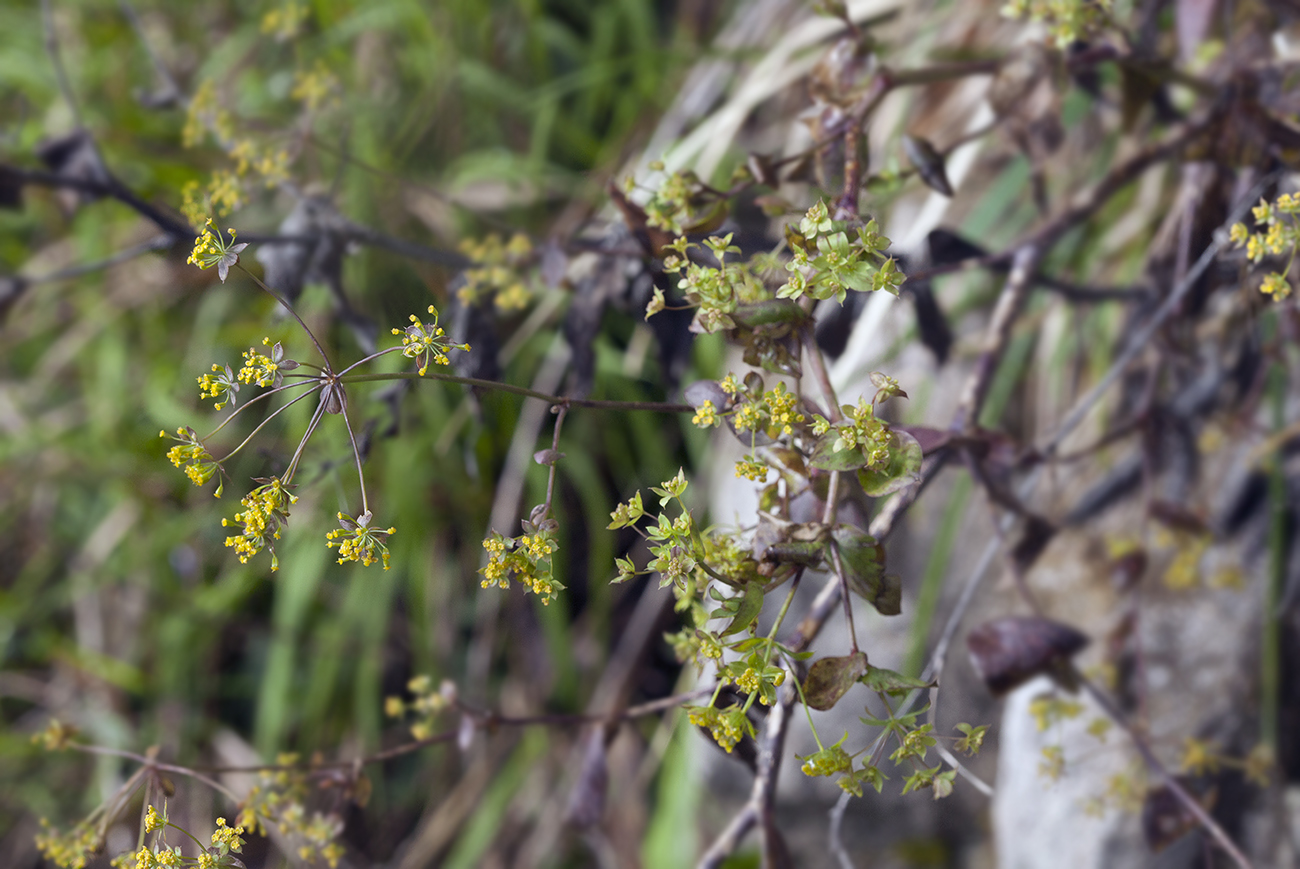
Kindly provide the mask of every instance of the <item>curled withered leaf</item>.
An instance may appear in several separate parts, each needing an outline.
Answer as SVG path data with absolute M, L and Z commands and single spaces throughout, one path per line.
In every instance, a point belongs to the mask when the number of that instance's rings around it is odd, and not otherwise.
M 831 709 L 868 669 L 867 655 L 860 651 L 847 656 L 822 658 L 816 661 L 810 666 L 803 688 L 805 702 L 810 708 L 822 711 Z
M 1040 617 L 1005 617 L 981 624 L 967 635 L 967 645 L 973 668 L 993 694 L 1001 695 L 1039 675 L 1050 675 L 1065 687 L 1073 687 L 1076 681 L 1070 661 L 1071 657 L 1087 645 L 1089 638 L 1068 625 Z
M 948 197 L 953 197 L 953 190 L 947 177 L 944 158 L 927 139 L 905 134 L 902 138 L 902 143 L 906 156 L 923 182 L 932 189 Z

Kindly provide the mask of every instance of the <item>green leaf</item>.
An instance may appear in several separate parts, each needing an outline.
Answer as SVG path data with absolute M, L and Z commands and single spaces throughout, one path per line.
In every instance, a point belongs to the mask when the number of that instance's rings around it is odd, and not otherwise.
M 980 751 L 984 737 L 989 725 L 972 726 L 966 723 L 958 723 L 954 728 L 965 735 L 954 743 L 954 750 L 974 756 Z
M 879 794 L 882 790 L 884 781 L 888 778 L 878 767 L 872 766 L 867 766 L 857 773 L 860 779 L 871 784 Z
M 823 658 L 813 663 L 810 668 L 804 684 L 804 695 L 806 704 L 811 708 L 823 711 L 830 710 L 869 668 L 866 654 L 860 651 L 848 656 Z
M 935 680 L 925 681 L 918 678 L 906 676 L 895 671 L 880 667 L 868 666 L 865 673 L 860 680 L 874 691 L 885 693 L 895 696 L 903 695 L 914 689 L 928 689 L 938 684 Z
M 737 602 L 734 618 L 726 630 L 722 632 L 722 636 L 728 636 L 747 629 L 755 620 L 761 611 L 764 599 L 762 584 L 757 582 L 751 582 L 745 588 L 743 596 L 731 599 Z
M 933 768 L 925 768 L 918 770 L 906 779 L 902 793 L 906 794 L 912 791 L 932 787 L 936 776 L 942 767 L 935 767 Z
M 904 431 L 892 430 L 889 452 L 889 461 L 883 468 L 868 468 L 859 466 L 858 479 L 867 495 L 874 497 L 879 497 L 902 489 L 916 479 L 922 462 L 923 456 L 919 442 L 910 434 Z M 815 466 L 823 468 L 814 461 Z
M 836 448 L 840 438 L 838 430 L 834 428 L 818 439 L 814 447 L 813 453 L 808 462 L 810 466 L 823 470 L 844 471 L 864 468 L 868 461 L 858 448 L 844 449 Z
M 838 525 L 831 534 L 839 552 L 850 590 L 874 605 L 882 615 L 897 615 L 901 610 L 901 581 L 899 577 L 884 574 L 885 556 L 883 547 L 872 537 L 860 529 L 850 525 Z
M 935 776 L 932 787 L 935 801 L 941 799 L 950 795 L 953 791 L 956 770 L 949 770 Z

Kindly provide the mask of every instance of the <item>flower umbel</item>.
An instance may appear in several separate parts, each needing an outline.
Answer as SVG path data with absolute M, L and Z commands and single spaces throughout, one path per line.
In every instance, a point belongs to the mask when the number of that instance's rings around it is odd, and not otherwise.
M 482 543 L 489 556 L 488 563 L 478 571 L 484 576 L 480 587 L 498 586 L 508 590 L 512 576 L 540 597 L 544 605 L 549 604 L 565 586 L 556 580 L 552 575 L 551 557 L 558 549 L 551 529 L 524 522 L 525 533 L 517 538 L 507 538 L 494 531 Z
M 212 219 L 208 218 L 201 234 L 195 239 L 195 245 L 187 263 L 197 265 L 202 271 L 212 267 L 217 267 L 220 280 L 224 283 L 228 275 L 229 268 L 239 261 L 239 253 L 247 247 L 247 243 L 235 243 L 236 231 L 232 228 L 228 230 L 230 238 L 226 240 L 218 228 L 213 235 L 214 224 Z
M 242 526 L 241 535 L 226 537 L 225 545 L 235 549 L 241 563 L 247 563 L 248 559 L 265 547 L 272 553 L 272 571 L 278 570 L 278 560 L 273 547 L 273 541 L 280 538 L 282 526 L 287 523 L 290 508 L 298 499 L 279 478 L 271 478 L 255 489 L 242 499 L 243 510 L 236 513 L 233 520 L 222 519 L 223 526 Z
M 241 383 L 255 384 L 260 387 L 279 388 L 282 384 L 285 371 L 296 369 L 300 365 L 295 360 L 285 358 L 283 348 L 279 341 L 272 346 L 270 357 L 258 353 L 254 347 L 243 353 L 244 363 L 237 375 Z M 262 342 L 264 346 L 270 346 L 270 338 L 264 338 Z
M 196 379 L 200 386 L 200 399 L 212 398 L 217 400 L 214 404 L 214 409 L 221 410 L 227 403 L 233 405 L 240 386 L 229 364 L 225 366 L 213 363 L 212 368 L 213 374 L 205 374 Z
M 364 566 L 369 566 L 377 561 L 381 561 L 384 569 L 389 569 L 390 554 L 385 540 L 396 531 L 395 526 L 384 529 L 371 529 L 372 513 L 366 511 L 354 519 L 340 512 L 337 516 L 342 527 L 327 533 L 327 546 L 331 548 L 337 547 L 339 554 L 338 563 L 343 564 L 348 561 L 360 562 Z
M 217 828 L 212 835 L 211 839 L 212 845 L 218 847 L 222 855 L 231 852 L 239 852 L 245 843 L 241 836 L 244 831 L 243 826 L 228 827 L 225 819 L 220 817 L 215 820 Z
M 219 470 L 220 465 L 205 448 L 193 428 L 186 426 L 177 429 L 176 434 L 170 437 L 178 443 L 168 451 L 167 457 L 176 468 L 183 468 L 188 478 L 197 486 L 202 486 Z M 214 497 L 219 497 L 223 488 L 219 485 Z M 159 437 L 168 437 L 165 431 L 159 431 Z
M 444 330 L 438 326 L 438 312 L 432 305 L 427 308 L 429 314 L 433 315 L 433 323 L 425 325 L 416 315 L 410 315 L 411 325 L 402 330 L 394 328 L 391 332 L 395 335 L 402 335 L 402 355 L 415 360 L 419 366 L 418 374 L 423 377 L 431 364 L 448 365 L 449 361 L 446 351 L 450 349 L 470 350 L 470 345 L 452 343 L 445 336 Z

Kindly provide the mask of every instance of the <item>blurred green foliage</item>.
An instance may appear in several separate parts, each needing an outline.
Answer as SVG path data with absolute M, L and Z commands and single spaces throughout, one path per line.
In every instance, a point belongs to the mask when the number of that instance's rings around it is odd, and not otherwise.
M 242 566 L 224 546 L 220 520 L 254 478 L 282 468 L 311 412 L 304 406 L 278 417 L 230 470 L 234 481 L 219 504 L 167 464 L 159 429 L 210 428 L 219 417 L 198 402 L 194 378 L 269 335 L 306 360 L 302 334 L 238 272 L 225 285 L 183 264 L 183 251 L 135 259 L 76 279 L 34 284 L 0 325 L 0 836 L 3 854 L 24 855 L 35 815 L 65 823 L 91 809 L 121 781 L 124 766 L 112 760 L 37 753 L 26 738 L 53 713 L 77 725 L 97 745 L 134 750 L 157 744 L 177 763 L 212 763 L 206 748 L 223 728 L 240 733 L 267 759 L 279 751 L 364 753 L 405 734 L 381 710 L 415 672 L 461 681 L 483 595 L 499 595 L 506 631 L 494 634 L 489 684 L 463 686 L 466 697 L 489 706 L 510 690 L 554 711 L 581 711 L 592 661 L 573 652 L 583 642 L 605 648 L 619 620 L 607 583 L 615 553 L 603 519 L 630 486 L 665 480 L 700 453 L 703 435 L 672 419 L 576 412 L 568 422 L 559 482 L 560 571 L 571 591 L 546 613 L 519 594 L 479 591 L 476 573 L 496 485 L 523 402 L 516 396 L 489 393 L 476 399 L 460 386 L 421 381 L 395 405 L 381 400 L 385 384 L 352 389 L 353 421 L 376 434 L 367 470 L 378 515 L 395 526 L 392 571 L 339 568 L 322 542 L 337 510 L 355 511 L 355 476 L 342 426 L 328 424 L 311 445 L 274 578 L 264 557 Z M 117 2 L 73 0 L 49 4 L 76 109 L 60 96 L 37 4 L 0 5 L 0 150 L 7 161 L 33 167 L 38 144 L 85 123 L 114 173 L 144 199 L 178 209 L 181 187 L 230 162 L 217 147 L 182 148 L 183 107 L 148 105 L 161 86 L 149 49 L 188 94 L 210 79 L 238 127 L 295 151 L 291 177 L 306 190 L 333 190 L 341 213 L 383 232 L 440 247 L 500 224 L 541 233 L 565 205 L 595 200 L 603 180 L 665 101 L 698 34 L 650 0 L 419 3 L 412 0 L 315 0 L 292 37 L 263 32 L 264 16 L 287 5 L 277 2 L 137 3 L 138 33 Z M 110 256 L 156 231 L 129 209 L 105 199 L 66 209 L 50 191 L 28 188 L 21 210 L 0 210 L 0 274 L 40 275 Z M 369 247 L 347 258 L 343 276 L 351 304 L 386 330 L 411 312 L 448 302 L 448 272 Z M 383 859 L 437 790 L 459 777 L 455 753 L 432 748 L 373 773 L 374 795 L 356 836 Z M 632 318 L 616 321 L 597 344 L 597 396 L 657 400 L 663 393 L 653 357 L 628 356 Z M 452 865 L 474 865 L 518 782 L 548 749 L 541 732 L 526 736 L 484 796 L 485 809 L 451 847 Z M 362 353 L 323 287 L 310 286 L 297 307 L 341 359 Z M 308 116 L 291 97 L 295 74 L 323 67 L 341 84 L 331 108 Z M 267 191 L 223 221 L 245 233 L 273 232 L 292 200 Z M 547 352 L 551 334 L 540 331 L 521 343 L 503 378 L 527 385 Z M 530 466 L 523 508 L 544 496 L 545 468 Z M 222 438 L 231 447 L 264 417 L 254 413 Z M 410 197 L 420 190 L 438 217 L 422 223 Z M 543 649 L 547 668 L 528 664 Z

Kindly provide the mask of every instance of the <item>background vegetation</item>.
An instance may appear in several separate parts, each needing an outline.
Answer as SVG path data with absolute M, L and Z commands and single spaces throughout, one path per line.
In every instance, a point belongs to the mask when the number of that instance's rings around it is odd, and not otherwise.
M 917 220 L 962 141 L 993 142 L 965 168 L 945 224 L 955 232 L 906 246 L 908 322 L 874 358 L 892 363 L 917 348 L 972 375 L 979 397 L 955 402 L 938 381 L 900 384 L 914 399 L 894 420 L 928 428 L 926 483 L 948 462 L 961 476 L 945 513 L 925 514 L 938 542 L 904 583 L 908 637 L 894 667 L 918 677 L 939 633 L 945 577 L 975 560 L 953 552 L 966 508 L 1021 522 L 1008 570 L 1020 584 L 1065 514 L 1045 529 L 1009 489 L 1040 457 L 1027 452 L 1108 373 L 1176 290 L 1171 322 L 1084 445 L 1094 481 L 1118 459 L 1105 446 L 1146 435 L 1146 455 L 1159 454 L 1172 407 L 1197 373 L 1196 328 L 1238 357 L 1237 388 L 1196 418 L 1267 459 L 1289 442 L 1292 305 L 1269 306 L 1244 258 L 1214 231 L 1243 217 L 1249 191 L 1273 197 L 1299 143 L 1286 56 L 1262 73 L 1260 46 L 1287 40 L 1287 13 L 1256 3 L 1018 4 L 928 4 L 924 14 L 823 14 L 821 34 L 781 56 L 773 49 L 812 13 L 793 2 L 415 2 L 411 0 L 163 3 L 62 0 L 0 6 L 0 665 L 0 865 L 36 866 L 41 817 L 65 829 L 118 792 L 140 766 L 114 750 L 204 771 L 240 791 L 258 764 L 314 765 L 298 835 L 343 865 L 689 865 L 725 824 L 688 756 L 690 729 L 675 702 L 595 736 L 580 715 L 650 703 L 695 687 L 660 635 L 680 626 L 669 597 L 610 582 L 637 537 L 605 527 L 617 504 L 679 472 L 704 482 L 715 442 L 684 413 L 575 409 L 566 415 L 555 478 L 557 600 L 479 587 L 485 532 L 515 533 L 529 506 L 548 501 L 548 468 L 531 458 L 549 444 L 553 415 L 517 394 L 447 382 L 391 380 L 349 393 L 377 521 L 393 525 L 391 570 L 336 564 L 320 538 L 339 512 L 360 512 L 351 447 L 333 418 L 309 446 L 274 576 L 264 555 L 240 564 L 219 521 L 252 478 L 282 472 L 311 416 L 310 402 L 276 417 L 227 469 L 235 484 L 219 503 L 168 464 L 158 431 L 217 423 L 192 379 L 269 337 L 306 359 L 298 326 L 239 269 L 226 282 L 187 263 L 196 190 L 215 194 L 245 141 L 272 164 L 252 170 L 238 206 L 217 221 L 251 244 L 240 264 L 278 289 L 345 365 L 392 341 L 387 331 L 435 304 L 452 338 L 475 346 L 457 371 L 547 393 L 640 403 L 682 401 L 681 385 L 740 369 L 720 334 L 688 334 L 689 312 L 643 317 L 654 283 L 667 286 L 645 212 L 610 192 L 665 151 L 720 188 L 785 156 L 786 185 L 739 197 L 727 224 L 748 256 L 780 240 L 762 209 L 795 221 L 818 198 L 846 205 L 845 112 L 862 110 L 861 211 Z M 1248 709 L 1250 737 L 1208 751 L 1215 764 L 1276 783 L 1292 758 L 1276 725 L 1284 702 L 1280 604 L 1289 526 L 1279 520 L 1262 568 L 1262 676 Z M 492 235 L 529 237 L 533 251 L 519 304 L 469 308 L 460 296 Z M 1153 463 L 1138 487 L 1144 536 L 1118 559 L 1144 549 L 1154 526 L 1188 534 L 1164 553 L 1196 551 L 1222 502 L 1178 513 Z M 170 818 L 200 836 L 235 808 L 201 781 L 153 767 L 149 794 L 169 793 Z M 109 753 L 40 752 L 31 741 L 54 717 Z M 301 860 L 294 837 L 251 837 L 241 859 L 251 867 Z M 449 738 L 406 751 L 423 711 L 385 715 L 386 697 L 455 706 L 415 736 Z M 1195 162 L 1217 172 L 1178 226 L 1163 223 Z M 109 857 L 137 846 L 138 793 L 105 828 Z M 823 350 L 838 357 L 862 298 L 852 293 L 845 317 L 820 308 Z M 978 124 L 959 93 L 967 78 L 994 76 L 991 115 Z M 1035 342 L 1057 299 L 1071 305 L 1069 337 L 1053 348 Z M 1281 470 L 1255 462 L 1255 478 L 1272 484 L 1274 516 L 1289 502 Z M 1202 742 L 1152 763 L 1151 792 Z M 1189 269 L 1210 244 L 1224 251 L 1207 284 Z M 1292 236 L 1253 257 L 1285 274 Z M 885 80 L 866 47 L 899 74 L 873 103 L 868 83 Z M 300 238 L 324 239 L 310 264 L 290 262 Z M 241 439 L 267 417 L 256 408 L 235 423 Z M 769 865 L 789 864 L 768 837 L 758 846 Z M 711 128 L 690 159 L 670 149 Z M 702 518 L 708 507 L 700 484 L 689 501 Z

